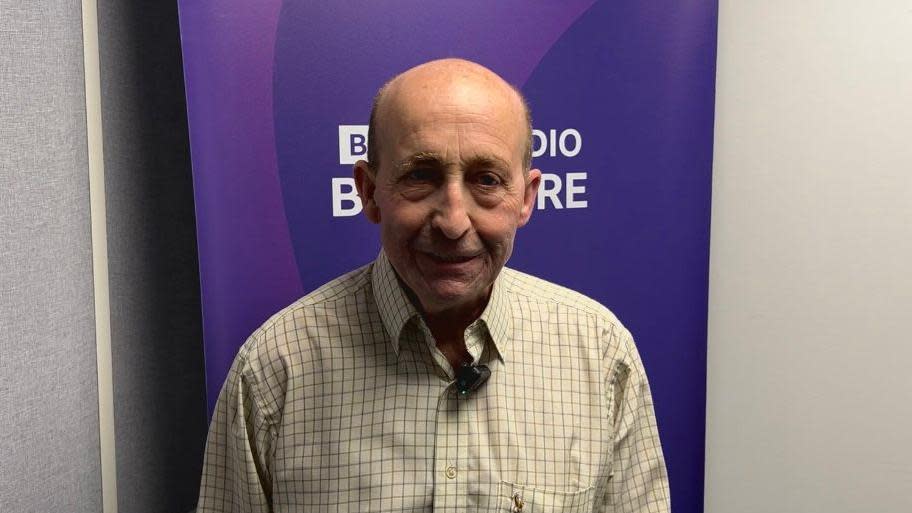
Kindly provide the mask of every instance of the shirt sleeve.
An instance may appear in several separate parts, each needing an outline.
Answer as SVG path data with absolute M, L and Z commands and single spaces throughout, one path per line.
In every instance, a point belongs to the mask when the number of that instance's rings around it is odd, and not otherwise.
M 269 413 L 272 409 L 264 407 L 255 376 L 248 363 L 248 344 L 244 345 L 236 358 L 220 393 L 210 425 L 205 452 L 198 504 L 197 513 L 263 513 L 272 511 L 270 466 L 275 437 L 275 425 Z
M 602 512 L 633 513 L 671 513 L 667 473 L 657 427 L 650 388 L 640 359 L 629 333 L 625 331 L 621 347 L 626 346 L 628 358 L 619 361 L 615 364 L 609 380 L 613 393 L 615 439 L 613 465 Z

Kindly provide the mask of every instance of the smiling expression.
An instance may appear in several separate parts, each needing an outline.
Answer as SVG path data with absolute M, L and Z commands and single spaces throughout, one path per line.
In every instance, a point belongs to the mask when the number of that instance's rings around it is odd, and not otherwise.
M 472 63 L 450 60 L 427 63 L 398 76 L 384 91 L 378 110 L 383 129 L 378 130 L 379 162 L 370 164 L 362 161 L 355 165 L 355 178 L 367 218 L 380 225 L 382 245 L 394 269 L 427 314 L 455 310 L 480 310 L 486 302 L 493 282 L 511 254 L 516 230 L 529 220 L 540 178 L 539 170 L 524 170 L 523 161 L 528 133 L 523 106 L 517 93 L 490 71 Z

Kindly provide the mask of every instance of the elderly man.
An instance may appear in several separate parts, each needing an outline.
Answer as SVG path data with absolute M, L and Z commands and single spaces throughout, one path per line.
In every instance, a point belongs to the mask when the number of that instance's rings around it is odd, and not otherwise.
M 647 379 L 630 334 L 604 306 L 575 292 L 504 267 L 512 251 L 515 233 L 531 216 L 541 174 L 530 166 L 531 127 L 528 111 L 520 94 L 487 68 L 462 60 L 449 59 L 424 63 L 397 76 L 378 92 L 371 115 L 368 160 L 355 164 L 354 175 L 366 217 L 380 226 L 382 250 L 373 263 L 333 280 L 270 318 L 242 346 L 219 398 L 208 439 L 198 512 L 358 511 L 669 512 L 667 480 Z

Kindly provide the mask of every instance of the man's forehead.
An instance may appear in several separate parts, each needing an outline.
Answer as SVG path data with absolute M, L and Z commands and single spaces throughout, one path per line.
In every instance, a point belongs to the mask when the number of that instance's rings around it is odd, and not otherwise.
M 380 94 L 378 112 L 387 121 L 397 117 L 402 120 L 434 115 L 435 111 L 467 109 L 484 112 L 491 116 L 509 116 L 524 115 L 522 100 L 516 91 L 498 75 L 478 64 L 456 59 L 445 59 L 420 65 L 399 75 L 384 87 Z

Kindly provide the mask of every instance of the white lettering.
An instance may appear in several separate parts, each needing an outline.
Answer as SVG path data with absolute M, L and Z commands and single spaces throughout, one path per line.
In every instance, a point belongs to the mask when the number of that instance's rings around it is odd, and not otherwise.
M 584 194 L 587 188 L 583 185 L 575 185 L 576 180 L 585 181 L 587 178 L 587 173 L 566 173 L 566 206 L 568 209 L 577 208 L 587 208 L 588 204 L 588 200 L 576 200 L 577 194 Z
M 543 131 L 536 129 L 532 129 L 533 141 L 533 149 L 532 156 L 536 158 L 543 155 L 547 148 L 547 139 Z M 538 146 L 534 145 L 537 141 Z
M 562 209 L 563 206 L 558 196 L 562 187 L 562 183 L 561 179 L 558 175 L 549 173 L 542 173 L 540 185 L 537 198 L 537 208 L 541 210 L 546 208 L 545 203 L 546 199 L 550 199 L 555 209 Z M 554 185 L 549 187 L 549 182 Z
M 367 139 L 368 129 L 368 125 L 338 125 L 338 131 L 339 153 L 339 163 L 343 165 L 355 164 L 358 160 L 366 158 L 368 141 Z
M 586 182 L 588 178 L 588 172 L 573 172 L 564 174 L 548 173 L 542 173 L 541 181 L 536 200 L 536 210 L 542 210 L 583 209 L 588 208 L 587 189 Z M 336 177 L 331 179 L 331 193 L 332 217 L 352 217 L 361 213 L 363 207 L 352 177 Z
M 581 135 L 576 129 L 571 128 L 563 131 L 562 132 L 559 139 L 559 146 L 561 154 L 567 157 L 575 157 L 580 152 L 582 144 Z M 566 143 L 569 136 L 572 136 L 574 140 L 574 148 L 572 151 L 567 149 Z
M 350 177 L 332 178 L 332 213 L 333 217 L 347 217 L 354 216 L 360 213 L 362 209 L 362 205 L 355 186 L 354 178 Z
M 562 156 L 570 158 L 574 157 L 580 153 L 582 146 L 582 137 L 579 131 L 573 128 L 569 128 L 561 131 L 559 135 L 557 129 L 549 129 L 547 135 L 544 131 L 537 129 L 532 130 L 533 142 L 533 147 L 532 156 L 536 158 L 542 156 L 547 152 L 550 157 L 557 157 L 558 153 Z

